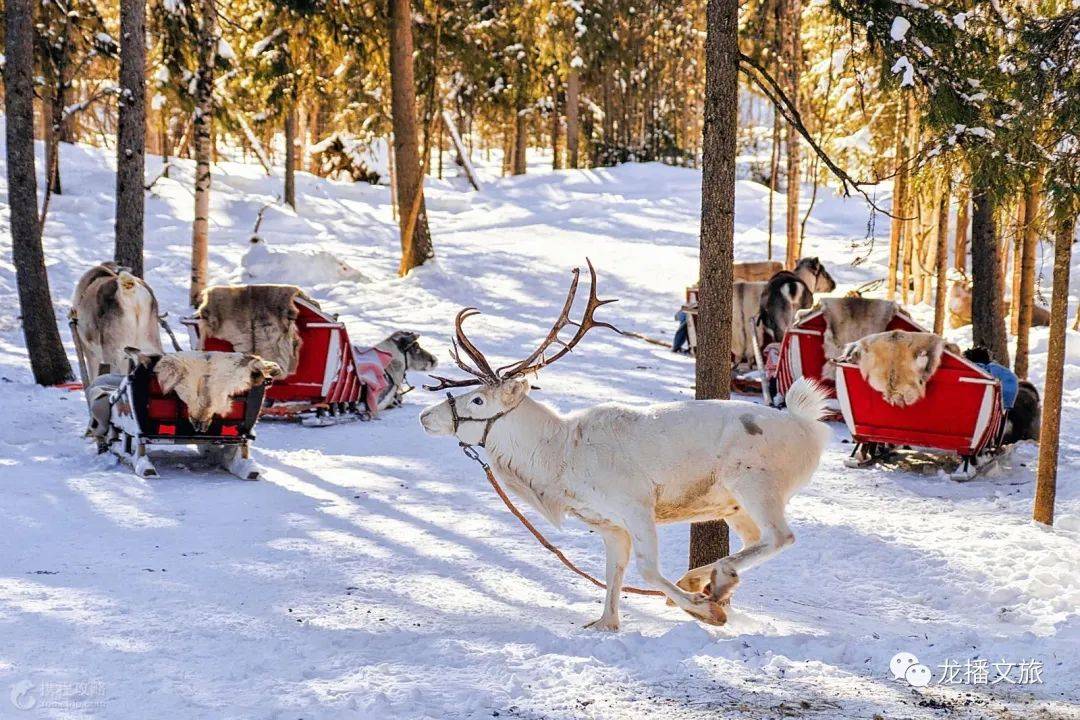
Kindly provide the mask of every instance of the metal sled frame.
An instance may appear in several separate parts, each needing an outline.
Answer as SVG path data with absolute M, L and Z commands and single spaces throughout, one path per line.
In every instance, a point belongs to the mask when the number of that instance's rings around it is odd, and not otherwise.
M 277 379 L 266 392 L 266 406 L 263 410 L 263 417 L 298 421 L 309 426 L 331 425 L 344 420 L 366 420 L 370 417 L 365 399 L 366 389 L 359 374 L 345 325 L 313 304 L 299 298 L 294 301 L 298 312 L 296 321 L 301 343 L 296 369 L 287 377 Z M 200 338 L 197 317 L 180 320 L 188 330 L 192 347 L 200 350 L 234 351 L 233 345 L 227 341 L 214 337 Z

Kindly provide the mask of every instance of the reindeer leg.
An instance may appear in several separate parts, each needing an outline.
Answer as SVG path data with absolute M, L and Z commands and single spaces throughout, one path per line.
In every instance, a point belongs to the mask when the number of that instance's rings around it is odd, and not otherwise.
M 714 563 L 710 582 L 712 598 L 718 602 L 727 602 L 739 581 L 739 574 L 760 564 L 794 543 L 795 537 L 786 521 L 783 504 L 777 501 L 775 495 L 762 491 L 770 483 L 756 483 L 732 489 L 742 509 L 758 529 L 759 538 L 736 553 Z
M 723 625 L 727 619 L 724 609 L 707 595 L 700 593 L 688 593 L 664 577 L 659 569 L 657 536 L 655 524 L 650 520 L 631 525 L 628 529 L 632 539 L 636 563 L 641 574 L 646 583 L 662 591 L 676 605 L 692 616 L 708 624 Z
M 733 528 L 740 538 L 744 549 L 760 541 L 761 531 L 753 520 L 745 512 L 741 511 L 725 518 L 726 522 Z M 707 592 L 715 563 L 710 563 L 706 565 L 691 569 L 676 583 L 679 587 L 688 592 Z
M 602 616 L 584 627 L 606 631 L 618 631 L 620 626 L 619 603 L 624 575 L 629 559 L 631 548 L 631 540 L 629 534 L 622 528 L 610 526 L 596 528 L 602 533 L 606 552 L 606 574 L 605 579 L 607 586 L 604 610 Z

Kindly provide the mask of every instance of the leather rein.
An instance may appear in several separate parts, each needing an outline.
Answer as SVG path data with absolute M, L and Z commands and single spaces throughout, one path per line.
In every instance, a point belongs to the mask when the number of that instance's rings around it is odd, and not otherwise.
M 486 422 L 481 440 L 476 446 L 460 441 L 459 445 L 466 456 L 479 464 L 483 470 L 489 483 L 507 508 L 525 527 L 542 546 L 553 554 L 570 570 L 600 588 L 606 589 L 608 585 L 580 568 L 542 534 L 513 503 L 494 475 L 489 464 L 482 459 L 475 446 L 484 448 L 490 431 L 495 422 L 514 410 L 518 405 L 486 418 L 476 418 L 458 415 L 455 398 L 447 391 L 448 402 L 451 412 L 455 436 L 460 424 L 464 422 Z M 622 586 L 621 591 L 626 593 L 660 597 L 666 595 L 661 590 L 643 589 L 631 586 Z

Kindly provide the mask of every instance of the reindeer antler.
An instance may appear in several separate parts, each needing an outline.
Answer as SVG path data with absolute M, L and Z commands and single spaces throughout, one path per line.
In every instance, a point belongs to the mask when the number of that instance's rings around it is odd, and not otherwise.
M 483 384 L 494 385 L 507 379 L 535 372 L 553 363 L 572 350 L 592 327 L 605 327 L 623 335 L 621 330 L 608 323 L 594 320 L 594 313 L 599 307 L 617 301 L 613 299 L 600 300 L 597 295 L 597 276 L 591 261 L 587 258 L 590 280 L 589 297 L 580 322 L 570 320 L 569 315 L 575 299 L 580 279 L 580 268 L 575 268 L 569 290 L 561 312 L 544 340 L 529 356 L 522 360 L 493 370 L 484 356 L 468 338 L 462 328 L 464 320 L 480 313 L 474 307 L 463 308 L 457 315 L 455 321 L 455 338 L 452 342 L 451 356 L 458 367 L 474 377 L 462 380 L 454 380 L 432 375 L 439 384 L 423 386 L 429 390 L 441 390 L 446 388 L 475 386 Z M 558 334 L 568 325 L 574 325 L 577 329 L 569 341 L 563 341 Z M 555 344 L 561 348 L 549 357 L 545 354 Z M 460 357 L 462 352 L 473 362 L 472 367 Z
M 619 329 L 608 323 L 594 320 L 594 313 L 599 307 L 618 301 L 614 299 L 600 300 L 597 295 L 597 280 L 596 273 L 591 261 L 587 257 L 587 263 L 590 274 L 589 297 L 580 322 L 574 322 L 568 318 L 575 298 L 580 276 L 580 269 L 574 268 L 573 279 L 561 313 L 546 337 L 532 354 L 521 361 L 499 368 L 498 373 L 502 380 L 535 372 L 553 363 L 571 351 L 591 328 L 604 327 L 621 334 Z M 574 325 L 578 328 L 572 338 L 564 343 L 559 337 L 559 332 L 568 325 Z M 552 345 L 562 346 L 552 355 L 547 358 L 546 353 Z

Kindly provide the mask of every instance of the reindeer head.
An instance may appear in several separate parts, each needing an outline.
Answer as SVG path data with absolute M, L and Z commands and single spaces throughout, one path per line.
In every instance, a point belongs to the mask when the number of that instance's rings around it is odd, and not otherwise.
M 421 424 L 428 433 L 434 435 L 453 435 L 463 444 L 483 446 L 493 423 L 519 406 L 530 390 L 528 377 L 569 353 L 592 327 L 604 327 L 621 333 L 615 326 L 593 319 L 596 309 L 615 300 L 600 300 L 596 293 L 596 272 L 591 262 L 587 261 L 590 274 L 590 287 L 588 300 L 580 322 L 571 321 L 569 317 L 576 295 L 580 277 L 580 268 L 573 269 L 573 277 L 562 311 L 546 337 L 532 353 L 522 360 L 494 370 L 485 357 L 467 337 L 462 328 L 464 320 L 480 313 L 474 308 L 463 308 L 455 319 L 455 338 L 452 342 L 451 356 L 460 369 L 474 377 L 455 381 L 434 375 L 437 385 L 426 385 L 425 389 L 436 391 L 452 388 L 480 386 L 474 390 L 455 397 L 448 389 L 446 400 L 425 410 L 420 417 Z M 576 328 L 572 337 L 564 342 L 558 334 L 570 324 Z M 463 353 L 472 364 L 462 358 Z

